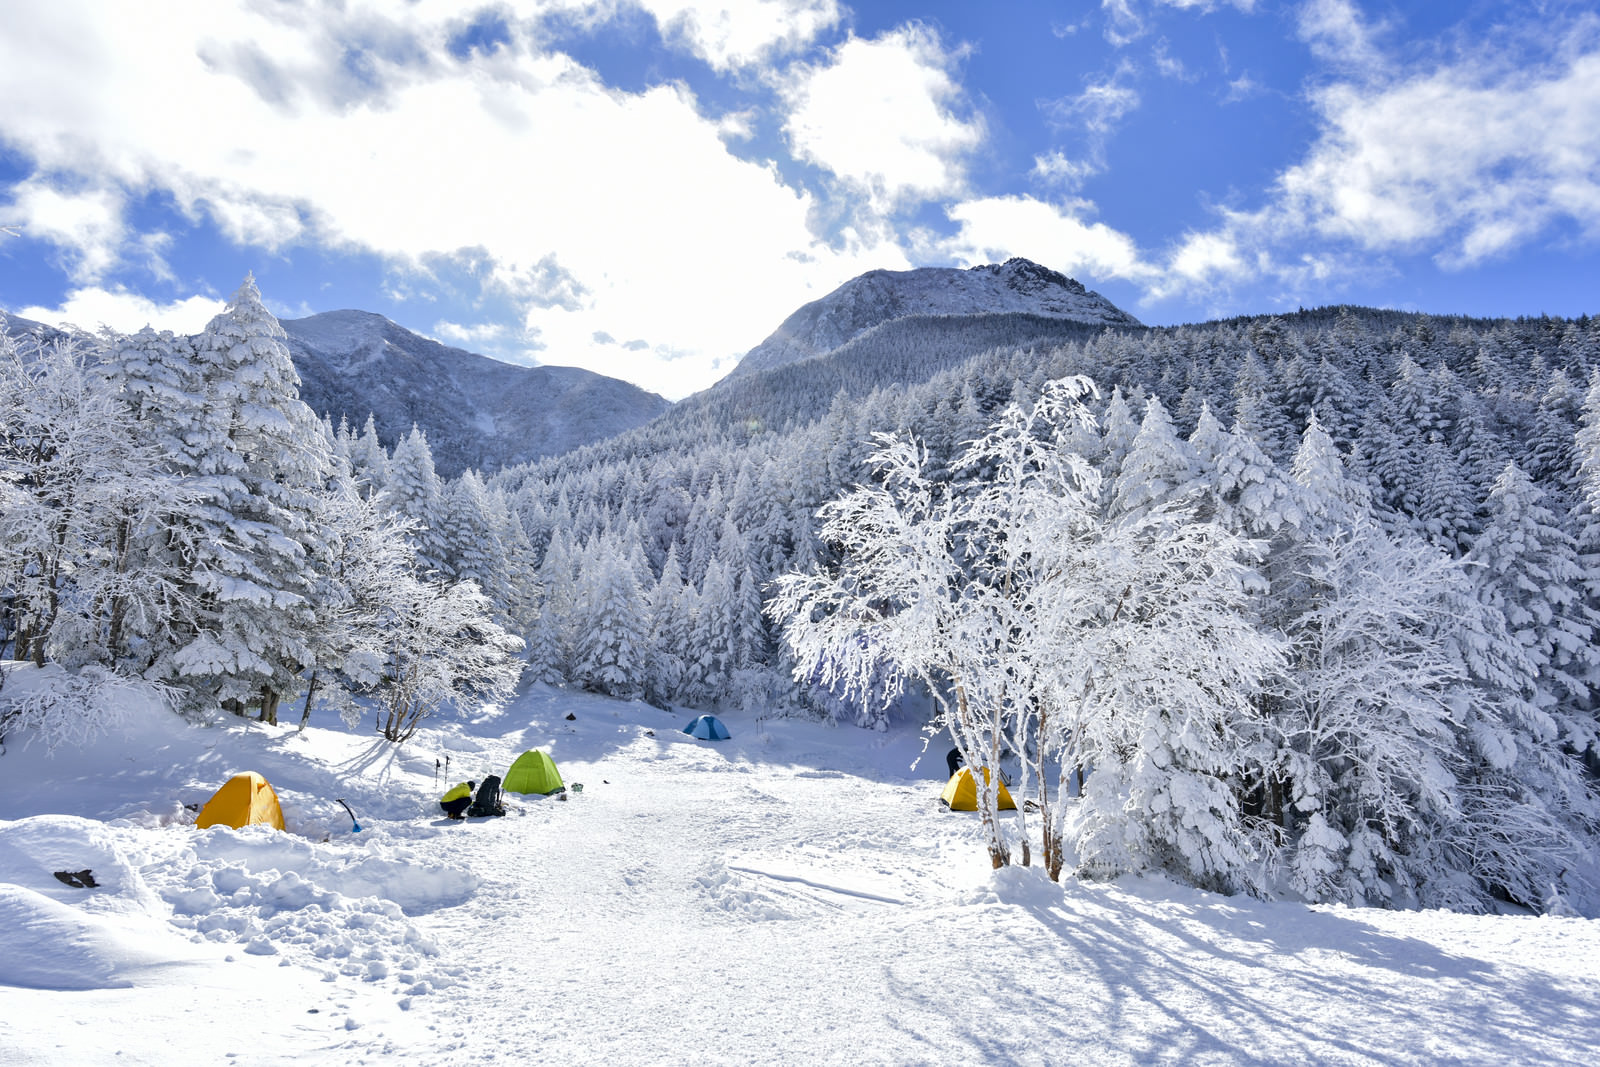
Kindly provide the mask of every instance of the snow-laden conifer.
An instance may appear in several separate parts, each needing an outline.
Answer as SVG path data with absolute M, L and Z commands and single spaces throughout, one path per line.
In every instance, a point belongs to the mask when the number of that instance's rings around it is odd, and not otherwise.
M 423 432 L 414 425 L 411 432 L 397 443 L 388 463 L 382 495 L 383 507 L 408 517 L 420 573 L 440 579 L 454 577 L 445 528 L 444 488 L 436 473 L 431 449 Z
M 144 663 L 129 661 L 130 644 L 160 641 L 168 631 L 172 613 L 187 602 L 181 578 L 164 560 L 143 551 L 143 541 L 159 536 L 189 507 L 192 497 L 113 383 L 94 368 L 86 342 L 71 336 L 24 352 L 7 336 L 0 333 L 0 581 L 14 613 L 11 656 L 44 665 L 46 658 L 138 670 Z
M 690 620 L 687 616 L 686 598 L 688 593 L 679 567 L 676 544 L 668 547 L 659 578 L 650 590 L 647 600 L 648 638 L 646 646 L 648 661 L 644 682 L 644 698 L 660 706 L 666 706 L 679 697 L 683 687 L 686 655 L 690 644 Z
M 1543 502 L 1545 495 L 1514 462 L 1509 462 L 1495 483 L 1488 498 L 1489 521 L 1465 562 L 1483 601 L 1501 611 L 1514 639 L 1530 659 L 1539 679 L 1538 705 L 1546 709 L 1561 703 L 1584 705 L 1590 701 L 1589 679 L 1600 669 L 1600 652 L 1596 652 L 1593 628 L 1583 611 L 1580 569 L 1575 541 Z
M 1179 488 L 1189 485 L 1195 473 L 1195 457 L 1187 443 L 1178 437 L 1170 416 L 1159 398 L 1151 395 L 1138 431 L 1121 464 L 1118 476 L 1110 486 L 1106 512 L 1113 518 L 1138 515 L 1161 503 L 1173 500 Z
M 645 673 L 648 668 L 648 623 L 633 567 L 615 537 L 594 538 L 583 555 L 579 623 L 573 651 L 572 677 L 584 688 L 626 700 L 638 699 L 644 692 Z
M 312 548 L 320 536 L 312 500 L 326 473 L 329 451 L 318 420 L 297 398 L 298 379 L 276 319 L 266 310 L 252 278 L 248 278 L 194 344 L 200 401 L 185 412 L 192 424 L 178 433 L 187 448 L 176 460 L 198 500 L 186 518 L 193 536 L 186 565 L 198 607 L 179 646 L 166 655 L 158 667 L 187 686 L 197 698 L 240 711 L 251 705 L 272 722 L 280 699 L 298 687 L 298 675 L 315 657 L 304 636 L 312 626 Z

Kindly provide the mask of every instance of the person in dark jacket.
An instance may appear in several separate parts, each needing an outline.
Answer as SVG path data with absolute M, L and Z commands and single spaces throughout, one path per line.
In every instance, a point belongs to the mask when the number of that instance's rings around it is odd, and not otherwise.
M 953 777 L 956 773 L 964 764 L 964 760 L 958 748 L 952 747 L 947 754 L 947 763 L 949 770 L 949 775 Z
M 440 800 L 440 805 L 447 817 L 453 820 L 461 820 L 465 818 L 464 812 L 472 802 L 473 793 L 476 783 L 470 780 L 458 784 L 445 793 Z

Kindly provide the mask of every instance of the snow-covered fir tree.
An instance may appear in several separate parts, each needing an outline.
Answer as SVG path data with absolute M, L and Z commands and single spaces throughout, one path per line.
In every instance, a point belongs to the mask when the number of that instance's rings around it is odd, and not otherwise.
M 198 387 L 180 468 L 197 500 L 186 516 L 191 528 L 184 564 L 196 609 L 177 645 L 158 662 L 155 668 L 184 682 L 194 693 L 239 711 L 256 706 L 265 720 L 274 721 L 279 701 L 299 687 L 299 675 L 315 658 L 304 637 L 314 622 L 312 552 L 322 533 L 316 522 L 313 494 L 326 477 L 329 448 L 319 420 L 297 399 L 298 380 L 279 325 L 263 305 L 253 279 L 247 278 L 226 307 L 195 341 Z

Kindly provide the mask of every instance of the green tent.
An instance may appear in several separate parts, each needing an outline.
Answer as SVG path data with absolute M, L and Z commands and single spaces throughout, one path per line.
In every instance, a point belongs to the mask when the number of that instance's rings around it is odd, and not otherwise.
M 565 789 L 560 775 L 553 761 L 546 753 L 536 750 L 529 750 L 520 755 L 513 763 L 501 782 L 504 791 L 526 794 L 550 794 L 560 792 Z

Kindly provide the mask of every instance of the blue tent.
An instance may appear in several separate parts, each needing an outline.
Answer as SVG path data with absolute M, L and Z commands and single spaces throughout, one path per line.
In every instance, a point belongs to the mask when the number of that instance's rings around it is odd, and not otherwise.
M 731 735 L 725 726 L 714 715 L 702 715 L 694 720 L 682 731 L 699 739 L 714 740 L 723 740 L 730 739 Z

